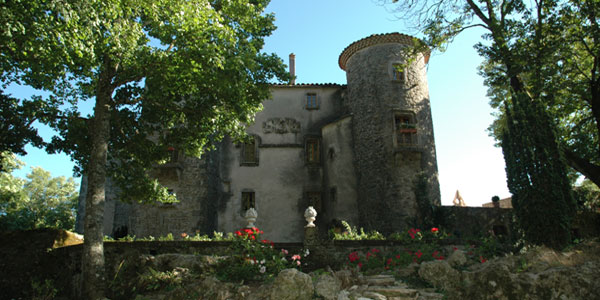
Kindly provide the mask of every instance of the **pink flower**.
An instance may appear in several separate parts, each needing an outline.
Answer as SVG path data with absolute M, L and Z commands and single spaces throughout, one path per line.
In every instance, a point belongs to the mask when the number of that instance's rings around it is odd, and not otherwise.
M 296 262 L 297 266 L 300 266 L 301 264 L 300 260 L 297 260 Z
M 296 254 L 291 257 L 293 261 L 298 260 L 302 259 L 301 258 L 301 256 L 297 254 Z
M 188 237 L 187 232 L 186 234 L 185 232 L 181 234 L 181 237 L 184 238 Z
M 287 253 L 289 252 L 285 249 L 281 249 L 282 253 L 285 255 L 289 254 Z

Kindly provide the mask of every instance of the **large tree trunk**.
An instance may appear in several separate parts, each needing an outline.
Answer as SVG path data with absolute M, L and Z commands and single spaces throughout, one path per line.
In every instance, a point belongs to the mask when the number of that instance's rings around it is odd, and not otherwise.
M 95 300 L 104 298 L 105 280 L 103 241 L 103 229 L 107 154 L 110 128 L 110 104 L 112 92 L 110 70 L 102 70 L 100 74 L 96 94 L 96 102 L 90 130 L 92 141 L 91 155 L 86 170 L 88 177 L 88 187 L 86 199 L 83 254 L 82 259 L 82 286 L 83 299 Z

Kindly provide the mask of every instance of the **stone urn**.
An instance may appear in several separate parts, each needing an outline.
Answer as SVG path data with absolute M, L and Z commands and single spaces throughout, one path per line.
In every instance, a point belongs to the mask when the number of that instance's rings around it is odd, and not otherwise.
M 315 224 L 313 223 L 316 219 L 317 213 L 313 206 L 309 206 L 305 211 L 304 216 L 308 224 L 304 227 L 310 228 L 308 227 L 315 227 Z
M 251 207 L 246 212 L 244 216 L 247 222 L 247 224 L 246 228 L 249 228 L 256 227 L 254 223 L 256 220 L 258 215 L 256 210 L 255 209 Z

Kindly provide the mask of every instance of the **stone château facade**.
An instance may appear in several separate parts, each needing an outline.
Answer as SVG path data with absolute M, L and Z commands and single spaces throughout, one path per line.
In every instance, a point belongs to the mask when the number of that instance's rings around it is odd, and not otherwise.
M 210 233 L 214 231 L 231 232 L 245 225 L 244 212 L 251 206 L 258 211 L 257 226 L 264 230 L 266 238 L 279 242 L 295 242 L 303 239 L 304 211 L 310 204 L 318 210 L 316 225 L 327 230 L 337 220 L 347 220 L 350 224 L 386 232 L 403 229 L 413 222 L 418 213 L 414 182 L 420 174 L 426 174 L 428 198 L 435 206 L 440 204 L 436 157 L 426 73 L 428 53 L 422 53 L 400 72 L 397 66 L 405 63 L 406 47 L 413 46 L 413 38 L 399 33 L 371 35 L 353 43 L 340 54 L 339 65 L 347 73 L 347 85 L 331 84 L 295 84 L 271 86 L 272 98 L 263 102 L 264 109 L 256 115 L 254 124 L 247 127 L 247 131 L 253 138 L 253 142 L 238 145 L 225 138 L 215 150 L 201 158 L 187 157 L 173 150 L 172 161 L 157 168 L 154 175 L 177 196 L 180 203 L 165 205 L 124 204 L 116 200 L 119 194 L 109 187 L 105 217 L 105 234 L 127 233 L 139 237 L 151 235 Z M 294 60 L 290 54 L 290 66 L 293 74 Z M 81 196 L 85 196 L 83 181 Z

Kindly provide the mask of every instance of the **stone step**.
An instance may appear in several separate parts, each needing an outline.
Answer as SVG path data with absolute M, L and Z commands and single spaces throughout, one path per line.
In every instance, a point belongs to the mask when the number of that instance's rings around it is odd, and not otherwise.
M 400 297 L 408 299 L 416 299 L 417 295 L 417 290 L 402 287 L 394 286 L 371 286 L 367 288 L 367 291 L 378 293 L 383 295 L 387 297 Z M 399 299 L 393 299 L 396 300 L 401 300 Z M 390 299 L 392 298 L 387 298 Z
M 417 300 L 440 300 L 444 299 L 444 295 L 439 293 L 419 291 L 419 298 L 418 296 Z
M 395 278 L 391 275 L 373 275 L 371 276 L 365 276 L 364 279 L 365 283 L 369 285 L 376 286 L 385 286 L 394 285 L 395 283 Z

